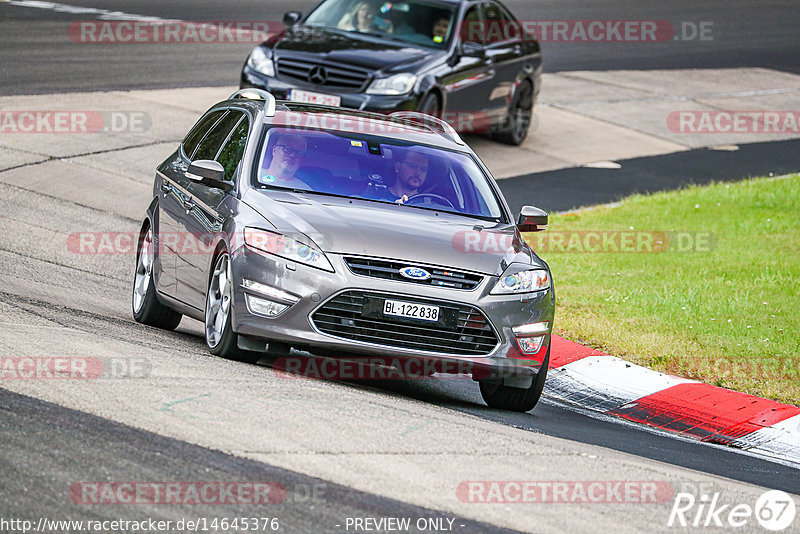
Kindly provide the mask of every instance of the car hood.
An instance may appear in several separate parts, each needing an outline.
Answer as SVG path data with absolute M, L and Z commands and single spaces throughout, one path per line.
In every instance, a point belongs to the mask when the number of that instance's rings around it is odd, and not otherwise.
M 278 231 L 304 241 L 311 240 L 326 253 L 360 255 L 428 264 L 499 276 L 511 262 L 546 267 L 521 238 L 514 225 L 502 224 L 445 213 L 370 201 L 290 192 L 249 190 L 243 200 L 271 223 Z
M 369 36 L 334 30 L 330 30 L 302 25 L 298 25 L 288 29 L 280 38 L 264 44 L 273 48 L 274 57 L 310 55 L 318 61 L 344 64 L 376 71 L 394 71 L 400 68 L 413 68 L 443 53 L 415 46 L 411 43 L 380 39 Z

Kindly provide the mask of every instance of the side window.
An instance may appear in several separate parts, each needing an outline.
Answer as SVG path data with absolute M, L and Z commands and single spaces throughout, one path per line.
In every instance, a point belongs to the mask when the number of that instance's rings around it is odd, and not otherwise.
M 232 182 L 236 170 L 242 157 L 246 145 L 249 126 L 249 121 L 245 115 L 235 128 L 220 152 L 216 159 L 225 168 L 225 179 Z
M 191 160 L 214 160 L 220 148 L 234 127 L 242 117 L 244 113 L 237 111 L 229 111 L 226 115 L 221 118 L 202 140 L 199 144 Z
M 486 32 L 486 44 L 490 44 L 507 41 L 519 37 L 520 31 L 519 25 L 513 17 L 504 9 L 498 4 L 492 2 L 488 2 L 484 4 L 484 13 Z
M 480 44 L 485 44 L 485 30 L 482 12 L 478 5 L 474 5 L 468 9 L 465 15 L 461 31 L 461 40 L 464 42 L 472 42 Z
M 208 131 L 226 111 L 223 110 L 217 110 L 206 115 L 197 123 L 186 137 L 182 144 L 184 153 L 191 160 L 193 154 L 199 143 Z

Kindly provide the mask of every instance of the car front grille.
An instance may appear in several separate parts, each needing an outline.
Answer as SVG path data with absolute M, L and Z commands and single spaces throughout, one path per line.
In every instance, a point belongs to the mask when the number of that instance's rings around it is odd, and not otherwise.
M 484 278 L 480 275 L 417 264 L 371 258 L 351 257 L 345 257 L 344 260 L 348 267 L 354 274 L 404 282 L 457 289 L 471 290 L 478 286 Z M 431 276 L 426 280 L 417 280 L 406 278 L 400 274 L 400 270 L 405 267 L 419 267 L 425 269 Z
M 392 347 L 448 354 L 479 356 L 488 355 L 498 344 L 498 338 L 488 321 L 481 311 L 469 305 L 441 302 L 410 297 L 360 291 L 347 291 L 333 298 L 315 311 L 311 318 L 318 331 L 341 338 Z M 365 313 L 369 302 L 380 302 L 386 299 L 397 300 L 440 307 L 440 317 L 452 317 L 451 321 L 432 322 Z
M 370 75 L 369 71 L 347 66 L 326 64 L 295 58 L 282 58 L 277 59 L 277 69 L 278 75 L 290 79 L 334 89 L 357 92 L 363 89 Z M 315 68 L 321 68 L 325 79 L 322 83 L 311 79 L 311 75 Z M 319 69 L 315 72 L 319 75 Z

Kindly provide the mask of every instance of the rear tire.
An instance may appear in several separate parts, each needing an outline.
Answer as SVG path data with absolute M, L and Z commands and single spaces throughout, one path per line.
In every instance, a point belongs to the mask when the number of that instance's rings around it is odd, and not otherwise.
M 482 396 L 487 405 L 492 408 L 520 412 L 527 412 L 533 409 L 540 399 L 545 383 L 549 362 L 550 347 L 538 374 L 529 388 L 516 388 L 494 383 L 479 382 L 480 390 Z
M 238 348 L 238 336 L 232 329 L 231 311 L 233 300 L 233 284 L 229 254 L 224 250 L 218 256 L 215 261 L 207 293 L 204 324 L 205 341 L 208 348 L 211 353 L 225 358 L 246 363 L 257 363 L 263 354 Z
M 136 265 L 132 295 L 132 311 L 134 319 L 140 323 L 167 330 L 173 330 L 181 323 L 182 315 L 161 303 L 158 299 L 155 288 L 152 269 L 154 264 L 155 254 L 155 249 L 152 229 L 148 223 L 140 234 L 137 247 Z
M 509 109 L 509 113 L 500 130 L 494 134 L 494 138 L 498 141 L 515 146 L 521 145 L 527 137 L 531 125 L 533 114 L 533 85 L 527 80 L 520 84 Z

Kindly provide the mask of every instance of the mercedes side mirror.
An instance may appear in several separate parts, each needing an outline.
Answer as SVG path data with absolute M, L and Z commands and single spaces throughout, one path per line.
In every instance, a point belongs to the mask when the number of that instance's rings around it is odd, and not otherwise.
M 283 24 L 288 27 L 293 25 L 300 21 L 302 17 L 302 12 L 298 11 L 288 11 L 283 16 Z
M 486 50 L 484 46 L 480 44 L 473 42 L 467 42 L 461 43 L 461 55 L 465 57 L 470 57 L 482 59 L 486 57 Z

